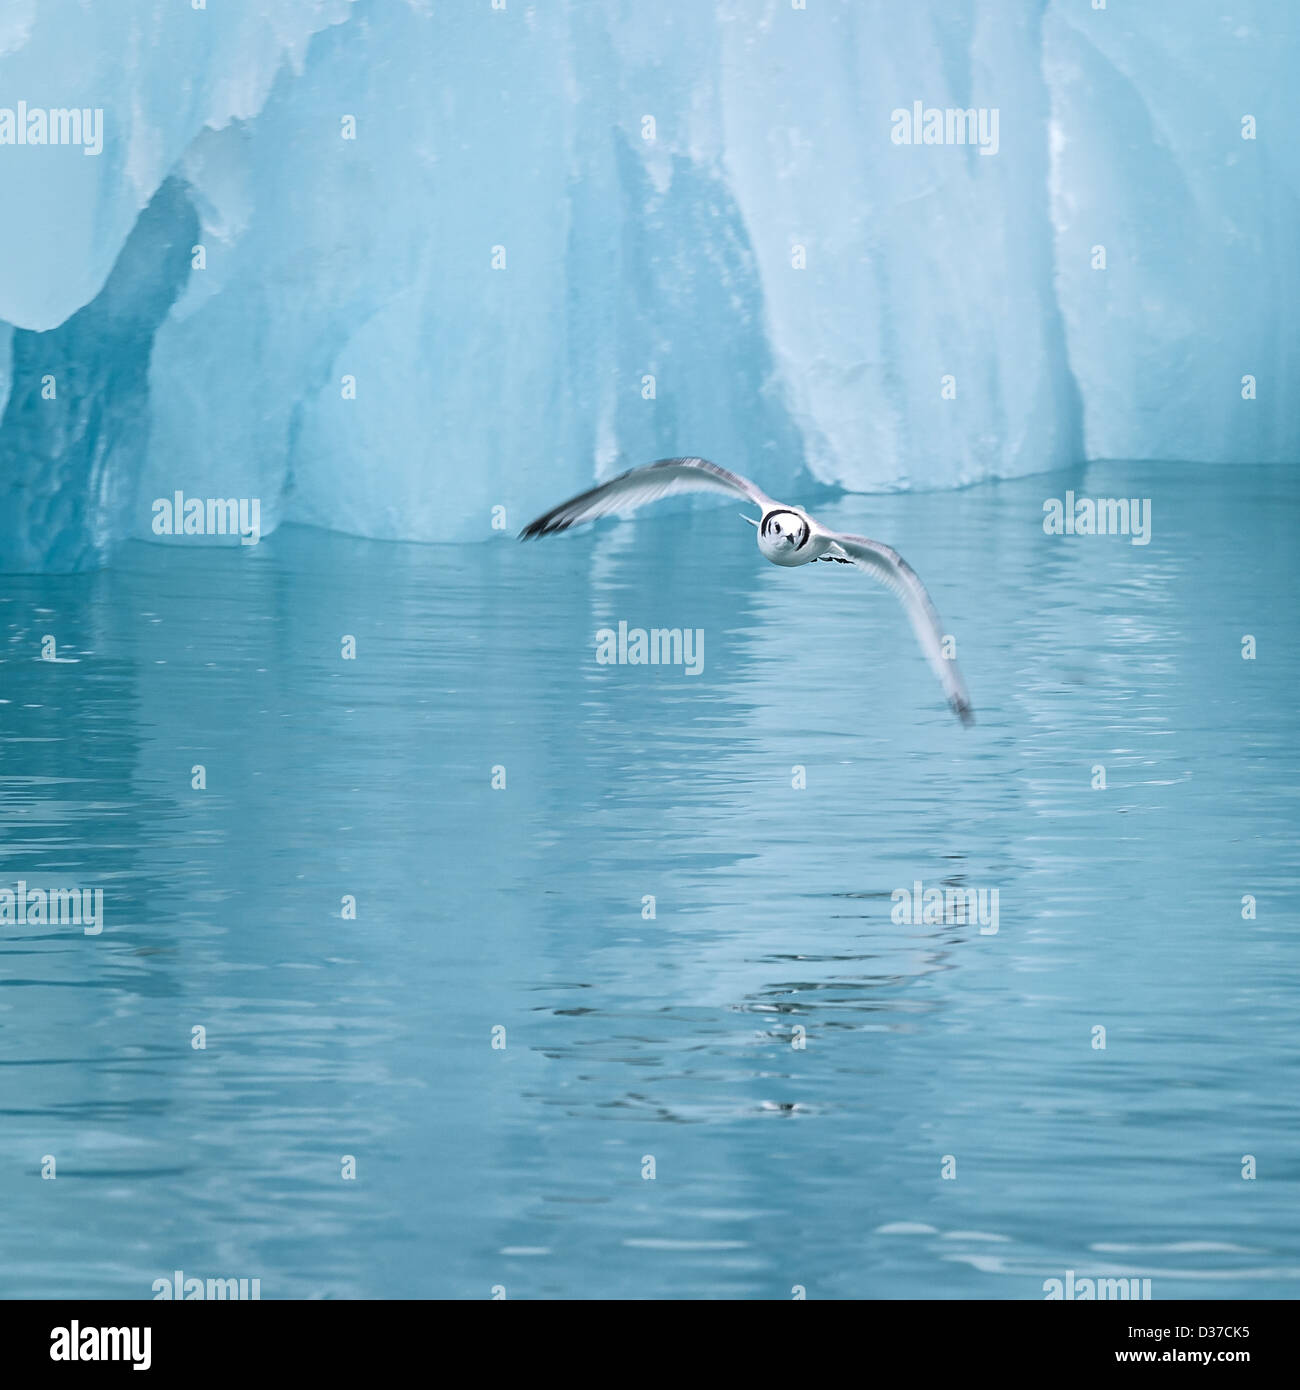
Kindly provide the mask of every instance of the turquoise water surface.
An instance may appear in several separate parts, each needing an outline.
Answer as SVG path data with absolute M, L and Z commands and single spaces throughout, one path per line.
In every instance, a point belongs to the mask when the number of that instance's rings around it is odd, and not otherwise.
M 1049 1278 L 1142 1276 L 1156 1297 L 1294 1297 L 1300 1290 L 1298 803 L 1296 558 L 1300 479 L 1283 468 L 1110 464 L 963 491 L 821 500 L 827 524 L 889 540 L 916 566 L 954 635 L 979 719 L 970 731 L 953 720 L 891 596 L 841 565 L 783 571 L 762 562 L 735 506 L 643 516 L 530 545 L 401 546 L 289 528 L 245 549 L 129 545 L 108 570 L 72 577 L 7 576 L 0 587 L 0 883 L 103 889 L 103 932 L 15 921 L 0 927 L 0 1295 L 151 1297 L 156 1278 L 258 1277 L 262 1297 L 793 1297 L 1041 1298 Z M 1151 498 L 1152 540 L 1044 535 L 1042 503 L 1066 493 Z M 598 664 L 595 635 L 619 624 L 703 631 L 703 669 Z M 894 894 L 915 884 L 998 892 L 998 925 L 894 922 Z

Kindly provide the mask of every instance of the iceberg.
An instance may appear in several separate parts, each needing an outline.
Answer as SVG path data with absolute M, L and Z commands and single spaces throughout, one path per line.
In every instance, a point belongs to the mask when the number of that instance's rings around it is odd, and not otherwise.
M 69 0 L 13 0 L 0 23 L 0 360 L 0 457 L 13 512 L 0 552 L 5 569 L 80 568 L 104 562 L 123 538 L 152 539 L 156 498 L 259 499 L 263 534 L 291 521 L 382 539 L 461 543 L 512 532 L 547 504 L 621 468 L 683 451 L 719 458 L 796 501 L 820 487 L 859 491 L 954 487 L 1106 457 L 1294 461 L 1300 427 L 1283 385 L 1295 376 L 1297 157 L 1285 136 L 1285 75 L 1300 49 L 1300 20 L 1249 0 L 1157 0 L 1141 7 L 1019 0 L 964 9 L 937 1 L 751 0 L 436 5 L 425 0 L 254 0 L 87 7 Z M 5 143 L 4 110 L 102 112 L 102 148 Z
M 1052 206 L 1059 290 L 1071 365 L 1083 399 L 1085 448 L 1088 458 L 1190 460 L 1206 462 L 1294 462 L 1300 459 L 1300 418 L 1288 385 L 1300 376 L 1300 237 L 1300 157 L 1288 95 L 1300 49 L 1300 9 L 1265 1 L 1166 0 L 1098 9 L 1052 0 L 1045 24 L 1045 69 L 1051 94 Z

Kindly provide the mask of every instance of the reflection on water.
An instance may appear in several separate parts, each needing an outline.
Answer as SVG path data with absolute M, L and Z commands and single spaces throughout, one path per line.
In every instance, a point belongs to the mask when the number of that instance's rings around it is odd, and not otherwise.
M 1150 1276 L 1155 1296 L 1294 1296 L 1300 1286 L 1300 1185 L 1294 1159 L 1298 983 L 1295 532 L 1300 488 L 1285 470 L 1111 465 L 954 493 L 821 502 L 828 523 L 890 539 L 915 563 L 955 635 L 980 722 L 967 732 L 953 720 L 890 596 L 839 565 L 784 572 L 761 562 L 734 508 L 657 517 L 530 546 L 400 547 L 293 529 L 242 551 L 135 546 L 99 576 L 5 579 L 0 587 L 0 883 L 103 888 L 104 933 L 27 922 L 0 927 L 0 1294 L 145 1296 L 170 1273 L 261 1279 L 263 1296 L 655 1296 L 931 1296 L 1039 1298 L 1049 1277 Z M 1153 541 L 1044 536 L 1041 503 L 1066 490 L 1153 498 Z M 619 624 L 703 629 L 705 671 L 596 664 L 595 632 Z M 891 921 L 892 893 L 922 884 L 1000 891 L 1000 927 Z

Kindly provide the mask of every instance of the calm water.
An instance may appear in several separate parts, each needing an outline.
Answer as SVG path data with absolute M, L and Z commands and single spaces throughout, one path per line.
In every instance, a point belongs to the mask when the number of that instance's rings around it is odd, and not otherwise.
M 263 1297 L 343 1296 L 712 1297 L 1042 1297 L 1047 1277 L 1144 1275 L 1156 1298 L 1300 1294 L 1297 750 L 1296 473 L 1275 469 L 1113 465 L 954 493 L 831 500 L 817 507 L 828 523 L 890 539 L 915 564 L 955 635 L 980 722 L 965 732 L 950 715 L 890 596 L 839 565 L 784 572 L 761 562 L 734 506 L 521 545 L 404 547 L 292 529 L 241 552 L 137 546 L 99 575 L 0 582 L 0 885 L 102 887 L 106 929 L 7 924 L 0 931 L 0 1295 L 148 1296 L 160 1276 L 260 1277 Z M 1077 492 L 1152 498 L 1153 541 L 1044 536 L 1042 501 Z M 597 665 L 594 634 L 619 623 L 704 629 L 705 670 Z M 916 882 L 999 890 L 999 930 L 891 922 L 891 892 Z

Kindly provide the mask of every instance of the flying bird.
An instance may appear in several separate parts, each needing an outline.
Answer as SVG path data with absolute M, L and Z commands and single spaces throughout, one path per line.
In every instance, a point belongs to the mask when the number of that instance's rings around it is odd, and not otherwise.
M 756 527 L 759 552 L 773 564 L 789 568 L 820 560 L 855 565 L 892 590 L 900 600 L 927 659 L 943 687 L 950 707 L 965 726 L 974 723 L 973 707 L 956 662 L 942 654 L 943 630 L 939 615 L 918 576 L 894 549 L 862 536 L 831 532 L 799 507 L 775 502 L 751 481 L 700 457 L 668 458 L 633 469 L 579 495 L 541 515 L 522 530 L 521 540 L 562 532 L 575 525 L 608 515 L 627 512 L 662 497 L 696 491 L 713 491 L 737 495 L 760 509 L 761 518 L 742 517 Z

